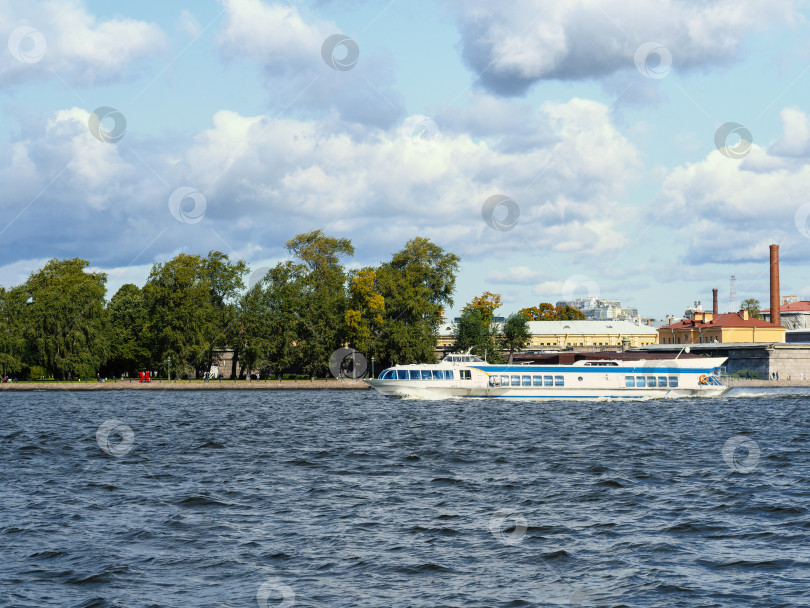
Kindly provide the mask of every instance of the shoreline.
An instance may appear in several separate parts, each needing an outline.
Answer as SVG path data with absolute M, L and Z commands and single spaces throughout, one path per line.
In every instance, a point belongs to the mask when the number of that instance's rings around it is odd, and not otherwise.
M 207 382 L 199 380 L 155 380 L 145 383 L 133 379 L 101 382 L 94 381 L 84 382 L 22 382 L 0 383 L 0 391 L 52 391 L 57 390 L 68 391 L 117 390 L 360 390 L 371 389 L 361 380 L 339 380 L 335 379 L 303 380 L 263 380 L 259 381 L 235 380 L 215 380 Z

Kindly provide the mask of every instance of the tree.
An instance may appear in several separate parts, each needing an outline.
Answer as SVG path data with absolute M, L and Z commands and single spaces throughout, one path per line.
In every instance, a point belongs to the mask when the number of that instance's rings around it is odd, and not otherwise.
M 266 330 L 267 334 L 266 352 L 267 359 L 277 375 L 281 377 L 283 373 L 301 365 L 301 327 L 305 304 L 304 285 L 307 267 L 290 261 L 278 264 L 268 272 L 264 281 L 263 296 L 263 307 L 267 312 Z
M 57 380 L 76 377 L 93 378 L 107 357 L 108 344 L 105 332 L 104 305 L 106 274 L 85 271 L 90 262 L 76 258 L 65 260 L 52 259 L 40 270 L 31 274 L 25 285 L 25 290 L 30 294 L 31 302 L 28 306 L 29 324 L 25 327 L 33 358 L 44 366 Z
M 556 320 L 585 320 L 586 316 L 579 310 L 569 305 L 561 305 L 556 307 L 555 312 L 555 316 Z
M 349 287 L 349 300 L 345 318 L 348 342 L 367 358 L 380 355 L 376 349 L 375 336 L 382 328 L 384 323 L 385 299 L 379 292 L 376 279 L 376 273 L 371 267 L 357 271 L 352 277 Z
M 496 341 L 497 327 L 492 321 L 485 318 L 485 312 L 479 308 L 465 307 L 462 312 L 454 331 L 455 337 L 454 347 L 455 352 L 470 352 L 492 362 L 501 362 L 502 360 Z
M 517 313 L 509 316 L 504 324 L 502 328 L 502 342 L 505 348 L 509 350 L 509 364 L 512 364 L 514 352 L 522 349 L 530 342 L 531 334 L 527 320 L 523 315 Z
M 296 336 L 300 345 L 303 371 L 312 376 L 328 374 L 330 355 L 346 342 L 345 318 L 347 305 L 346 283 L 347 277 L 340 258 L 353 255 L 354 249 L 348 239 L 325 236 L 320 229 L 312 232 L 297 235 L 286 243 L 286 248 L 310 269 L 297 280 L 303 296 Z
M 585 315 L 577 309 L 568 305 L 560 305 L 556 307 L 549 303 L 540 303 L 538 306 L 525 308 L 517 311 L 529 321 L 566 320 L 586 320 Z
M 385 311 L 383 327 L 376 341 L 381 363 L 412 363 L 435 362 L 436 330 L 442 319 L 444 309 L 451 306 L 459 257 L 446 251 L 422 236 L 409 241 L 404 248 L 393 255 L 391 261 L 382 264 L 376 271 L 380 293 L 385 300 Z
M 478 310 L 482 313 L 482 317 L 485 322 L 491 321 L 494 315 L 495 310 L 501 306 L 501 295 L 485 291 L 482 295 L 474 298 L 472 302 L 466 304 L 463 310 Z
M 16 375 L 23 371 L 28 354 L 25 336 L 25 329 L 28 318 L 27 303 L 28 295 L 23 286 L 17 286 L 7 290 L 0 286 L 0 377 Z
M 227 255 L 212 250 L 206 258 L 182 253 L 165 263 L 154 265 L 143 291 L 148 317 L 149 339 L 153 366 L 162 369 L 171 357 L 173 376 L 194 368 L 199 373 L 210 369 L 214 350 L 225 346 L 229 326 L 235 318 L 235 308 L 232 302 L 243 284 L 242 277 L 248 270 L 244 262 L 231 263 Z
M 740 310 L 747 310 L 750 318 L 762 319 L 764 317 L 761 313 L 761 305 L 758 299 L 749 298 L 742 301 L 740 306 Z
M 115 375 L 120 375 L 124 372 L 132 374 L 139 370 L 147 369 L 149 361 L 148 339 L 147 332 L 147 312 L 142 290 L 133 284 L 125 284 L 114 294 L 107 307 L 108 329 L 110 348 L 109 359 L 104 367 Z

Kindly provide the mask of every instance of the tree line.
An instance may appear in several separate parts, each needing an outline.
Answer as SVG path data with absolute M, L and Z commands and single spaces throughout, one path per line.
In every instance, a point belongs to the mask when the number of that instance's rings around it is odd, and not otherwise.
M 398 363 L 435 362 L 436 331 L 446 307 L 450 306 L 460 259 L 422 236 L 413 239 L 379 266 L 348 271 L 342 263 L 355 252 L 349 239 L 331 237 L 318 230 L 293 237 L 285 245 L 293 259 L 279 263 L 250 285 L 244 285 L 250 268 L 243 260 L 233 261 L 223 252 L 213 251 L 204 256 L 181 253 L 167 262 L 154 264 L 144 287 L 126 283 L 106 302 L 106 273 L 88 271 L 89 262 L 81 259 L 50 260 L 43 268 L 32 273 L 24 284 L 0 291 L 0 374 L 19 378 L 47 376 L 59 380 L 130 374 L 149 369 L 201 378 L 224 348 L 233 349 L 232 377 L 238 369 L 261 370 L 265 376 L 297 373 L 321 377 L 328 374 L 330 354 L 347 343 L 382 366 Z

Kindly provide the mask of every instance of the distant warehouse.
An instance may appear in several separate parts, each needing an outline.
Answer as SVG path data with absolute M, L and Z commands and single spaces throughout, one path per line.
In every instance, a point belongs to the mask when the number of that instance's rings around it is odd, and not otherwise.
M 662 327 L 658 329 L 660 344 L 740 343 L 772 343 L 785 342 L 785 328 L 760 319 L 749 318 L 748 310 L 743 310 L 738 313 L 715 314 L 708 312 L 696 311 L 692 319 L 687 319 Z
M 658 343 L 658 333 L 655 328 L 626 321 L 596 321 L 567 320 L 563 321 L 533 321 L 528 323 L 531 334 L 531 341 L 525 350 L 553 350 L 586 347 L 611 347 L 615 348 L 644 346 Z M 439 326 L 438 349 L 445 352 L 451 350 L 454 342 L 455 323 L 446 323 Z

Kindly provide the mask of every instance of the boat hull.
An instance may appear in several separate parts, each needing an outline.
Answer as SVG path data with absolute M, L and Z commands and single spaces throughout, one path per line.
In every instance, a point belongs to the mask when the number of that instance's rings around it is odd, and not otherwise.
M 642 392 L 631 389 L 622 390 L 586 389 L 545 389 L 541 387 L 513 388 L 509 387 L 487 388 L 448 386 L 438 386 L 434 383 L 421 385 L 412 381 L 400 383 L 382 380 L 364 380 L 367 384 L 384 396 L 396 398 L 431 400 L 440 400 L 466 398 L 476 398 L 526 400 L 634 400 L 667 399 L 687 397 L 720 397 L 729 389 L 724 386 L 713 386 L 690 388 L 677 388 L 647 389 Z

